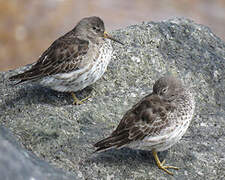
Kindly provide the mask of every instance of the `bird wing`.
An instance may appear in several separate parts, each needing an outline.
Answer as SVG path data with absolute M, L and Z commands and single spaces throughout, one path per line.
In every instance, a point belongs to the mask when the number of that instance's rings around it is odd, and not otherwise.
M 87 41 L 76 38 L 75 37 L 71 38 L 64 36 L 51 43 L 53 44 L 44 52 L 36 63 L 29 70 L 17 75 L 10 77 L 10 80 L 21 80 L 18 83 L 29 80 L 34 80 L 51 75 L 57 74 L 60 73 L 66 73 L 78 69 L 82 59 L 82 56 L 86 54 L 88 50 L 88 48 L 89 42 Z
M 102 140 L 94 145 L 94 146 L 98 148 L 96 151 L 100 151 L 114 147 L 118 148 L 130 143 L 133 141 L 143 140 L 147 136 L 154 136 L 158 134 L 167 126 L 169 122 L 167 117 L 168 113 L 174 111 L 175 106 L 168 102 L 165 102 L 163 99 L 156 95 L 150 94 L 142 99 L 139 103 L 133 106 L 123 117 L 115 131 L 107 138 Z

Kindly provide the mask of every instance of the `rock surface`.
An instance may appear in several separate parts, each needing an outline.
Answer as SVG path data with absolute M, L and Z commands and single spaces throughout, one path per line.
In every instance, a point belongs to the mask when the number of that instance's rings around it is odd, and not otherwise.
M 10 132 L 4 127 L 0 126 L 0 140 L 1 144 L 0 149 L 0 175 L 1 173 L 0 179 L 5 180 L 37 180 L 35 179 L 47 180 L 51 179 L 52 180 L 67 180 L 76 179 L 76 176 L 68 173 L 64 173 L 62 170 L 58 170 L 49 166 L 49 164 L 42 160 L 41 160 L 34 155 L 23 148 L 18 144 L 13 136 L 11 132 Z
M 71 95 L 56 92 L 33 83 L 28 83 L 12 86 L 8 80 L 10 75 L 20 72 L 25 68 L 0 73 L 0 122 L 2 126 L 10 129 L 22 145 L 41 159 L 36 158 L 18 147 L 14 141 L 8 141 L 8 136 L 1 127 L 1 144 L 5 142 L 5 146 L 1 147 L 0 162 L 0 173 L 4 172 L 6 179 L 13 179 L 19 175 L 25 179 L 31 176 L 36 177 L 31 172 L 19 171 L 21 166 L 28 170 L 29 164 L 17 161 L 16 167 L 9 163 L 9 168 L 6 163 L 15 157 L 2 148 L 16 151 L 16 158 L 23 156 L 38 169 L 36 179 L 43 179 L 48 171 L 54 174 L 50 166 L 40 161 L 44 160 L 53 166 L 65 171 L 64 175 L 55 170 L 55 179 L 63 179 L 62 176 L 70 178 L 66 172 L 70 172 L 78 179 L 204 179 L 225 179 L 225 173 L 225 67 L 225 43 L 212 33 L 207 27 L 196 24 L 190 20 L 178 18 L 158 23 L 152 22 L 135 25 L 113 32 L 114 36 L 123 41 L 126 45 L 113 44 L 115 51 L 112 61 L 103 77 L 89 88 L 76 93 L 80 98 L 91 95 L 90 99 L 80 106 L 73 106 Z M 179 142 L 167 151 L 159 153 L 160 160 L 165 158 L 168 164 L 180 167 L 180 171 L 173 171 L 175 176 L 170 176 L 157 168 L 152 155 L 150 151 L 139 151 L 126 148 L 119 150 L 111 150 L 97 154 L 94 153 L 93 143 L 109 135 L 116 126 L 123 115 L 132 105 L 151 92 L 153 83 L 164 74 L 172 74 L 178 77 L 195 92 L 196 102 L 196 109 L 194 118 L 187 132 Z M 12 169 L 15 174 L 5 172 L 6 168 Z M 7 158 L 3 159 L 5 153 Z

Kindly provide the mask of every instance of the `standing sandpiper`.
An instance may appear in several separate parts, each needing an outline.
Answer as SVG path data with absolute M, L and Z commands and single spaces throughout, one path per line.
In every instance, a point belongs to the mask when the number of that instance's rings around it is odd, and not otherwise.
M 111 44 L 108 39 L 112 40 L 121 44 L 124 44 L 119 41 L 115 39 L 108 35 L 105 31 L 104 22 L 98 17 L 91 17 L 83 18 L 72 30 L 56 40 L 52 44 L 40 57 L 36 63 L 28 70 L 20 74 L 10 77 L 10 80 L 20 80 L 17 84 L 28 80 L 33 81 L 38 81 L 42 85 L 50 88 L 57 91 L 64 92 L 71 92 L 72 96 L 74 100 L 74 104 L 81 104 L 86 98 L 80 101 L 75 96 L 74 92 L 81 90 L 90 85 L 96 82 L 103 74 L 105 72 L 112 55 L 113 51 Z
M 145 97 L 138 103 L 131 108 L 123 117 L 115 131 L 107 138 L 102 140 L 94 145 L 98 149 L 95 151 L 101 151 L 112 148 L 120 148 L 125 146 L 128 147 L 146 150 L 152 150 L 152 152 L 158 167 L 166 172 L 171 175 L 174 174 L 166 169 L 170 168 L 178 170 L 178 168 L 173 166 L 165 166 L 165 160 L 161 163 L 158 157 L 157 152 L 166 150 L 179 141 L 186 131 L 189 125 L 194 113 L 195 105 L 194 98 L 190 90 L 182 85 L 181 81 L 171 76 L 170 76 L 160 78 L 154 85 L 153 88 L 153 93 Z

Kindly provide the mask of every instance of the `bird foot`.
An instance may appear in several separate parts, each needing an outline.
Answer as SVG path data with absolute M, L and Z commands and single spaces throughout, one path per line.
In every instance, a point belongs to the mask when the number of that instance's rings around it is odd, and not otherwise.
M 157 164 L 159 168 L 163 170 L 168 173 L 168 174 L 173 175 L 173 173 L 166 169 L 173 169 L 177 170 L 180 168 L 173 166 L 164 166 L 165 162 L 165 160 L 162 160 L 164 161 L 160 164 L 159 165 Z
M 81 100 L 80 101 L 72 91 L 71 94 L 73 98 L 74 102 L 73 100 L 73 105 L 79 105 L 83 104 L 83 102 L 87 100 L 87 99 L 91 97 L 92 96 L 87 96 L 87 97 Z
M 155 159 L 156 163 L 158 167 L 159 168 L 163 170 L 169 174 L 169 175 L 173 175 L 174 174 L 167 169 L 173 169 L 177 170 L 180 168 L 173 166 L 164 166 L 165 162 L 165 160 L 162 161 L 164 162 L 160 162 L 159 158 L 158 157 L 157 152 L 153 151 L 153 155 Z

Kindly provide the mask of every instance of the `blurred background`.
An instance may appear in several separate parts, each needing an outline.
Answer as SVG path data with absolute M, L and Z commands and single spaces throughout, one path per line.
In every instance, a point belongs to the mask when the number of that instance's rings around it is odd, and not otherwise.
M 5 71 L 19 67 L 36 61 L 43 51 L 48 48 L 53 41 L 57 38 L 73 28 L 78 21 L 83 17 L 95 15 L 99 16 L 104 20 L 107 31 L 111 31 L 115 29 L 122 28 L 132 24 L 137 24 L 146 21 L 161 21 L 175 17 L 185 17 L 193 20 L 197 23 L 206 25 L 219 37 L 225 41 L 225 0 L 122 0 L 100 0 L 96 1 L 84 0 L 6 0 L 0 0 L 0 71 Z

